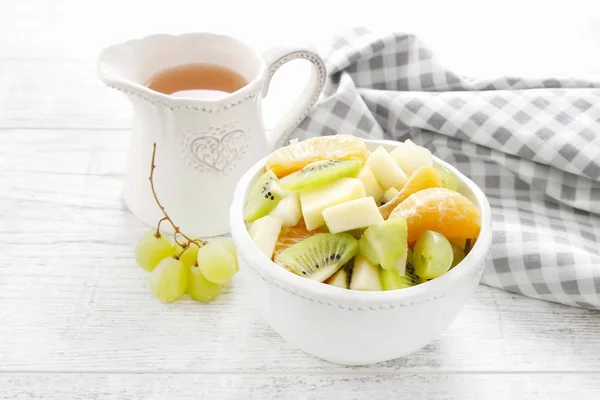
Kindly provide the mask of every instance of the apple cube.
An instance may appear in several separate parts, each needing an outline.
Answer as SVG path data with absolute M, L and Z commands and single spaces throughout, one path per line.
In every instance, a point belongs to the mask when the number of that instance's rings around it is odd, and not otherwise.
M 359 254 L 357 254 L 355 258 L 350 285 L 350 290 L 373 291 L 381 291 L 382 289 L 379 273 L 379 267 L 376 265 L 369 262 L 366 258 Z
M 325 209 L 322 213 L 330 233 L 337 233 L 370 226 L 384 221 L 382 216 L 373 197 L 365 197 L 342 203 Z
M 400 143 L 399 146 L 390 153 L 399 167 L 409 176 L 418 168 L 424 166 L 433 166 L 433 162 L 431 153 L 427 148 L 417 145 L 410 140 L 406 140 L 404 143 Z
M 388 202 L 392 199 L 397 195 L 399 194 L 399 192 L 396 188 L 392 187 L 391 187 L 383 194 L 382 199 L 383 202 L 386 203 Z
M 269 215 L 281 219 L 283 227 L 289 227 L 297 225 L 302 217 L 299 197 L 297 193 L 291 192 L 279 202 L 275 208 L 271 211 Z
M 375 202 L 379 202 L 384 192 L 384 191 L 381 187 L 377 181 L 375 176 L 369 166 L 365 165 L 362 169 L 357 177 L 359 179 L 362 181 L 365 189 L 366 196 L 370 196 L 374 198 Z
M 383 146 L 379 146 L 374 152 L 372 152 L 367 160 L 367 164 L 372 171 L 376 179 L 383 189 L 386 190 L 392 187 L 402 187 L 407 180 L 407 176 L 399 166 L 391 155 L 387 152 Z
M 249 233 L 254 242 L 267 257 L 271 259 L 282 228 L 282 221 L 278 218 L 268 215 L 253 222 L 249 229 Z
M 300 197 L 302 212 L 306 226 L 308 230 L 313 230 L 325 225 L 325 220 L 322 214 L 325 209 L 335 205 L 360 198 L 365 196 L 365 190 L 361 180 L 354 178 L 341 178 L 328 186 L 308 191 L 301 192 Z

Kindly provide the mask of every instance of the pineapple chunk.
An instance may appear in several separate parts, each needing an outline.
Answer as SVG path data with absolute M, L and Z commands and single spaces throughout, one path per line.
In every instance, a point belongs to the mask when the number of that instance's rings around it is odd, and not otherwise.
M 382 289 L 379 273 L 379 266 L 372 264 L 365 258 L 361 255 L 357 254 L 354 261 L 354 265 L 350 285 L 350 290 L 373 291 L 381 291 Z
M 392 187 L 391 187 L 384 193 L 382 199 L 384 203 L 387 203 L 397 195 L 399 194 L 399 192 L 396 188 Z
M 282 228 L 282 221 L 278 218 L 268 215 L 253 222 L 249 229 L 249 233 L 254 242 L 267 257 L 271 259 Z
M 269 215 L 279 218 L 282 222 L 282 227 L 289 227 L 297 225 L 302 217 L 299 198 L 297 193 L 291 192 L 277 204 L 277 206 L 271 211 Z
M 360 198 L 365 196 L 365 190 L 361 180 L 354 178 L 342 178 L 327 186 L 309 191 L 305 191 L 300 194 L 300 199 L 303 217 L 308 230 L 314 230 L 326 224 L 322 214 L 323 210 L 332 206 L 352 200 Z
M 370 226 L 383 222 L 384 220 L 373 197 L 365 197 L 339 204 L 325 209 L 322 213 L 330 233 L 337 233 Z
M 372 171 L 376 179 L 383 189 L 386 190 L 392 187 L 399 187 L 403 186 L 407 179 L 406 175 L 393 158 L 381 145 L 368 157 L 367 164 Z
M 400 143 L 399 146 L 390 153 L 400 168 L 409 176 L 417 169 L 422 166 L 433 166 L 432 156 L 430 151 L 426 148 L 415 144 L 410 140 L 406 140 L 404 143 Z
M 365 189 L 366 196 L 372 196 L 376 202 L 379 202 L 384 192 L 384 191 L 376 180 L 375 176 L 369 166 L 365 165 L 362 169 L 357 178 L 362 181 Z

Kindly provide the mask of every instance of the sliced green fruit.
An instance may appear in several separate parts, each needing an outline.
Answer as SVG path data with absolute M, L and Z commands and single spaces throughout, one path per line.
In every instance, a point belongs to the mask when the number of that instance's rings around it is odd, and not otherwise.
M 364 257 L 359 254 L 355 256 L 353 272 L 349 288 L 352 290 L 369 291 L 381 291 L 382 289 L 379 274 L 379 265 L 371 263 Z
M 453 253 L 452 246 L 446 238 L 438 232 L 430 231 L 424 231 L 419 237 L 414 246 L 413 251 L 413 261 L 416 274 L 423 279 L 433 279 L 446 273 L 451 267 L 453 259 Z
M 278 179 L 272 171 L 268 171 L 260 176 L 252 186 L 247 196 L 246 203 L 244 210 L 244 219 L 248 222 L 252 222 L 266 215 L 274 209 L 275 207 L 284 196 L 284 191 L 279 187 Z
M 454 173 L 449 170 L 442 165 L 437 164 L 434 167 L 442 181 L 442 186 L 447 189 L 455 191 L 458 191 L 458 180 Z
M 358 241 L 348 233 L 339 233 L 335 234 L 327 233 L 319 233 L 308 238 L 288 248 L 276 256 L 275 261 L 278 264 L 301 276 L 317 281 L 322 282 L 334 274 L 358 252 Z
M 388 270 L 380 269 L 380 277 L 381 283 L 383 290 L 394 290 L 406 288 L 410 287 L 415 286 L 423 282 L 415 273 L 411 265 L 407 265 L 406 268 L 405 274 L 401 276 L 396 271 L 392 270 Z
M 394 269 L 399 260 L 401 260 L 407 249 L 407 222 L 402 218 L 393 218 L 368 228 L 363 235 L 372 249 L 375 256 L 379 265 L 385 269 Z M 372 256 L 367 252 L 366 257 L 371 260 Z
M 337 180 L 343 177 L 355 177 L 359 172 L 363 163 L 359 160 L 323 160 L 313 162 L 308 164 L 304 168 L 281 179 L 280 184 L 283 189 L 288 190 L 298 190 L 315 189 L 324 186 Z
M 359 253 L 366 258 L 373 264 L 378 265 L 379 263 L 377 255 L 369 242 L 363 233 L 359 241 Z

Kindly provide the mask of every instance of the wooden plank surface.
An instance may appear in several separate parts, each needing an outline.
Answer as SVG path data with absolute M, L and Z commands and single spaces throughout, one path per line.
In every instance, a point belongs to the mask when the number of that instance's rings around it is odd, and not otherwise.
M 215 303 L 203 305 L 188 300 L 165 306 L 151 297 L 147 288 L 147 274 L 136 266 L 132 254 L 137 237 L 147 229 L 126 210 L 121 200 L 121 171 L 125 161 L 128 138 L 127 131 L 67 130 L 0 130 L 0 158 L 5 167 L 0 170 L 0 211 L 3 223 L 0 229 L 0 321 L 0 360 L 0 372 L 59 371 L 212 372 L 282 372 L 320 371 L 324 373 L 357 370 L 377 372 L 401 371 L 600 371 L 600 313 L 555 305 L 481 286 L 451 327 L 437 342 L 407 358 L 364 368 L 349 368 L 320 361 L 294 349 L 282 341 L 253 311 L 247 303 L 243 278 L 238 276 Z
M 51 375 L 25 374 L 0 375 L 1 398 L 8 400 L 42 399 L 53 398 L 57 399 L 150 400 L 166 399 L 171 400 L 199 398 L 204 399 L 234 400 L 247 399 L 311 399 L 320 400 L 343 399 L 348 400 L 363 399 L 408 398 L 415 400 L 446 399 L 477 400 L 494 400 L 517 399 L 540 400 L 572 398 L 573 388 L 577 388 L 578 399 L 596 398 L 600 387 L 600 376 L 596 374 L 566 375 L 560 374 L 536 375 L 515 375 L 511 374 L 485 375 L 460 374 L 444 376 L 438 375 L 390 374 L 381 375 L 343 374 L 327 376 L 308 374 L 257 374 L 232 375 L 164 374 L 149 375 L 127 374 L 57 374 Z

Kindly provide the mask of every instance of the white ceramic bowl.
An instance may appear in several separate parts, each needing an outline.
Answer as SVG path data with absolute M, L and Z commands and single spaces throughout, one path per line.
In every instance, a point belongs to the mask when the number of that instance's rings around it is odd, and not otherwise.
M 489 204 L 483 192 L 469 179 L 445 162 L 434 157 L 435 162 L 444 166 L 455 173 L 459 181 L 459 190 L 477 206 L 481 214 L 481 232 L 473 248 L 462 262 L 443 276 L 411 288 L 393 291 L 369 292 L 352 291 L 309 280 L 293 274 L 274 263 L 263 254 L 253 242 L 247 231 L 243 218 L 243 209 L 248 189 L 257 177 L 263 172 L 265 160 L 261 160 L 248 171 L 238 183 L 230 213 L 230 226 L 233 239 L 237 247 L 240 267 L 256 308 L 273 329 L 294 346 L 310 354 L 332 362 L 351 365 L 365 365 L 398 358 L 420 349 L 432 341 L 448 327 L 479 282 L 491 244 L 491 213 Z M 389 151 L 399 143 L 391 141 L 365 141 L 370 149 L 383 144 Z

